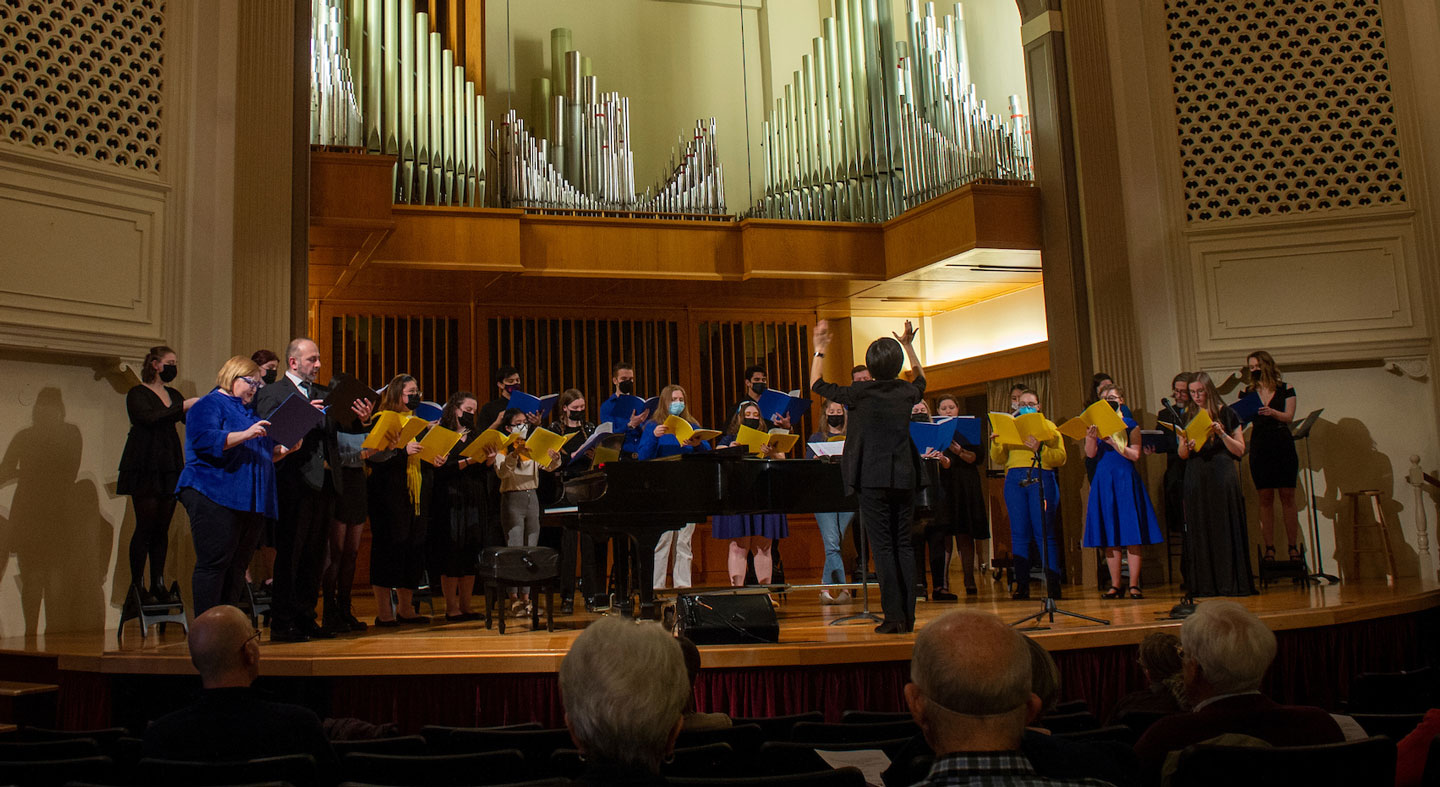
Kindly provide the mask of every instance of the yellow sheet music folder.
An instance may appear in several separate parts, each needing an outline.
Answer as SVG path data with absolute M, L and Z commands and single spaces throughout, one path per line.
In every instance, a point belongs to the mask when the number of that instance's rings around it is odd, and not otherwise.
M 566 438 L 545 428 L 535 428 L 525 440 L 525 449 L 521 456 L 538 460 L 542 466 L 549 465 L 552 460 L 549 453 L 552 450 L 559 451 L 565 444 Z M 518 437 L 513 434 L 507 442 L 507 448 Z
M 1195 445 L 1195 450 L 1200 450 L 1208 440 L 1212 433 L 1211 428 L 1213 422 L 1207 410 L 1201 409 L 1191 420 L 1183 430 L 1172 423 L 1161 421 L 1161 425 L 1178 433 L 1184 433 Z
M 739 444 L 746 446 L 751 454 L 759 454 L 764 446 L 769 445 L 774 451 L 788 453 L 798 440 L 798 436 L 781 429 L 765 432 L 741 425 L 736 440 Z
M 1006 413 L 990 412 L 989 417 L 991 427 L 992 437 L 1004 445 L 1024 445 L 1026 437 L 1032 436 L 1042 442 L 1051 438 L 1054 433 L 1050 424 L 1041 413 L 1031 413 L 1017 418 Z
M 376 414 L 371 431 L 362 444 L 362 448 L 379 451 L 388 449 L 400 434 L 404 425 L 403 416 L 395 411 L 385 410 Z
M 1128 444 L 1128 428 L 1119 413 L 1104 399 L 1093 404 L 1080 415 L 1065 422 L 1058 430 L 1062 434 L 1078 441 L 1084 441 L 1089 426 L 1096 426 L 1102 437 L 1116 438 L 1121 445 Z
M 675 436 L 682 445 L 697 436 L 700 440 L 712 440 L 721 435 L 720 431 L 696 428 L 687 421 L 679 416 L 672 415 L 667 417 L 663 424 L 671 435 Z
M 506 445 L 506 435 L 494 429 L 487 429 L 478 436 L 460 455 L 466 458 L 477 461 L 484 461 L 486 457 L 486 448 L 492 448 L 498 452 Z
M 459 433 L 443 427 L 435 426 L 430 428 L 421 442 L 421 450 L 417 455 L 422 462 L 433 464 L 437 456 L 447 456 L 461 438 Z

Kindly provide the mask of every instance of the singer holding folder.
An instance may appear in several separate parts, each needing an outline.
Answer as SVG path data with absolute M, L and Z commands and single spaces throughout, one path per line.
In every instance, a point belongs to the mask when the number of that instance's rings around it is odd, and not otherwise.
M 1222 403 L 1209 375 L 1198 371 L 1189 387 L 1197 418 L 1207 415 L 1211 423 L 1209 432 L 1199 439 L 1182 432 L 1177 435 L 1179 456 L 1185 460 L 1185 516 L 1189 537 L 1187 587 L 1194 596 L 1241 596 L 1255 593 L 1250 568 L 1245 506 L 1238 473 L 1239 461 L 1246 451 L 1239 417 Z
M 1139 424 L 1123 408 L 1123 391 L 1111 382 L 1101 387 L 1100 398 L 1110 403 L 1122 418 L 1128 431 L 1122 435 L 1102 435 L 1098 427 L 1089 425 L 1084 442 L 1086 457 L 1095 460 L 1095 474 L 1091 483 L 1082 546 L 1105 549 L 1111 585 L 1101 596 L 1107 599 L 1121 598 L 1120 567 L 1122 551 L 1128 555 L 1129 581 L 1128 598 L 1143 599 L 1141 580 L 1141 555 L 1134 547 L 1143 544 L 1158 544 L 1163 538 L 1155 513 L 1134 464 L 1141 455 Z
M 914 630 L 916 574 L 910 532 L 916 488 L 921 476 L 920 458 L 909 436 L 909 418 L 915 403 L 923 399 L 926 383 L 922 366 L 912 344 L 917 332 L 908 320 L 903 333 L 873 341 L 866 350 L 866 364 L 873 379 L 844 386 L 823 380 L 824 356 L 832 338 L 828 323 L 822 319 L 815 326 L 810 374 L 812 392 L 851 408 L 846 450 L 842 459 L 842 473 L 848 490 L 858 494 L 862 525 L 869 539 L 879 580 L 884 620 L 876 629 L 876 633 L 905 633 Z M 914 383 L 899 378 L 906 355 L 914 372 Z
M 417 614 L 412 602 L 413 593 L 420 585 L 424 571 L 431 474 L 425 471 L 418 456 L 422 445 L 412 439 L 403 444 L 393 444 L 366 456 L 370 469 L 367 492 L 370 503 L 372 542 L 370 561 L 370 580 L 377 607 L 376 627 L 429 623 L 429 618 Z M 409 374 L 399 374 L 385 387 L 376 414 L 393 411 L 407 418 L 423 399 L 418 382 Z M 391 590 L 399 603 L 392 605 Z
M 773 545 L 776 539 L 788 537 L 788 522 L 784 514 L 756 514 L 718 515 L 712 517 L 712 538 L 728 541 L 727 572 L 732 586 L 744 586 L 747 573 L 747 557 L 752 553 L 757 584 L 768 585 L 772 581 L 774 564 Z M 733 447 L 739 445 L 737 438 L 742 426 L 761 431 L 768 431 L 769 423 L 761 417 L 759 405 L 751 401 L 744 401 L 739 404 L 726 429 L 726 434 L 717 439 L 717 445 Z M 760 456 L 769 459 L 783 459 L 785 454 L 773 451 L 769 444 L 761 447 Z
M 644 460 L 710 450 L 710 443 L 695 436 L 682 444 L 677 435 L 671 434 L 665 423 L 672 415 L 681 418 L 693 427 L 697 425 L 686 404 L 686 393 L 681 386 L 672 384 L 664 387 L 660 392 L 658 409 L 642 427 L 642 434 L 637 453 L 639 459 Z M 655 548 L 654 561 L 653 587 L 663 589 L 670 562 L 670 552 L 674 549 L 674 588 L 689 588 L 692 583 L 693 535 L 698 523 L 687 523 L 681 530 L 663 532 Z
M 1259 496 L 1261 537 L 1264 544 L 1264 559 L 1275 559 L 1274 521 L 1276 496 L 1280 500 L 1287 543 L 1289 561 L 1300 561 L 1299 542 L 1299 524 L 1295 495 L 1299 464 L 1291 429 L 1297 410 L 1296 391 L 1284 382 L 1273 358 L 1268 352 L 1262 350 L 1250 354 L 1247 359 L 1248 372 L 1251 382 L 1249 393 L 1257 397 L 1260 405 L 1253 422 L 1250 437 L 1250 472 Z
M 1015 588 L 1011 599 L 1022 600 L 1030 598 L 1029 575 L 1031 563 L 1030 542 L 1042 543 L 1045 550 L 1046 580 L 1051 598 L 1060 599 L 1059 540 L 1056 525 L 1059 492 L 1054 470 L 1065 464 L 1067 457 L 1060 434 L 1047 419 L 1051 436 L 1042 442 L 1034 436 L 1027 436 L 1023 444 L 1003 444 L 997 435 L 991 434 L 990 460 L 1006 467 L 1004 494 L 1011 532 L 1011 544 L 1014 561 Z M 1016 413 L 1021 416 L 1039 412 L 1037 393 L 1027 389 L 1019 394 Z
M 853 512 L 817 512 L 815 516 L 825 552 L 821 583 L 826 584 L 845 584 L 844 566 L 841 551 L 841 542 L 854 516 Z M 844 441 L 847 429 L 847 412 L 844 406 L 837 402 L 825 401 L 822 408 L 826 418 L 819 429 L 808 438 L 807 444 Z M 820 601 L 823 606 L 849 602 L 850 598 L 848 590 L 840 589 L 833 592 L 823 588 L 820 592 Z M 808 458 L 815 458 L 814 450 L 807 447 Z
M 967 446 L 958 430 L 955 437 L 945 451 L 945 461 L 941 463 L 940 484 L 940 509 L 936 519 L 944 524 L 949 535 L 953 536 L 961 561 L 966 595 L 977 595 L 975 540 L 990 539 L 990 527 L 985 505 L 981 467 L 983 460 L 976 445 Z M 961 416 L 958 398 L 947 393 L 936 400 L 936 413 L 943 417 L 957 418 Z M 948 579 L 948 565 L 945 574 Z
M 288 453 L 283 446 L 272 444 L 266 433 L 269 424 L 255 415 L 254 396 L 264 385 L 258 365 L 246 356 L 233 356 L 219 369 L 214 390 L 197 401 L 188 411 L 185 441 L 185 465 L 179 476 L 175 491 L 190 518 L 196 558 L 192 580 L 193 612 L 196 616 L 217 605 L 239 603 L 244 585 L 244 573 L 256 548 L 265 518 L 274 519 L 278 513 L 276 475 L 273 464 Z

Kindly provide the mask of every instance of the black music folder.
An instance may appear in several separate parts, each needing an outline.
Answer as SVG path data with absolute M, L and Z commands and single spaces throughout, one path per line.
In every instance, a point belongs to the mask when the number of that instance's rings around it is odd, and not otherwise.
M 352 409 L 355 402 L 363 398 L 371 402 L 372 409 L 380 404 L 380 395 L 351 375 L 341 374 L 332 378 L 332 387 L 324 400 L 327 414 L 348 429 L 353 429 L 359 419 Z
M 307 433 L 323 425 L 325 414 L 315 407 L 301 394 L 292 394 L 266 418 L 270 423 L 267 433 L 272 441 L 289 449 L 293 449 Z

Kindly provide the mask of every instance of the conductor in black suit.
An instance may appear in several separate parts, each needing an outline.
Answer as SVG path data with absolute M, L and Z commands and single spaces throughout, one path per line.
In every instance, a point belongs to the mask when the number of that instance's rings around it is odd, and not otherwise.
M 913 345 L 916 332 L 908 320 L 903 335 L 871 342 L 865 360 L 873 379 L 844 386 L 823 381 L 823 358 L 831 337 L 826 320 L 816 324 L 811 372 L 811 391 L 850 409 L 846 448 L 842 460 L 842 473 L 849 491 L 858 494 L 861 521 L 869 538 L 879 580 L 884 618 L 876 633 L 903 633 L 913 630 L 915 617 L 915 568 L 909 532 L 913 515 L 914 493 L 921 473 L 919 456 L 910 439 L 909 425 L 912 406 L 923 399 L 926 381 Z M 903 365 L 902 347 L 916 376 L 913 383 L 898 378 Z
M 329 418 L 305 436 L 299 448 L 277 464 L 278 510 L 272 608 L 271 641 L 299 642 L 335 636 L 314 622 L 325 551 L 325 540 L 336 496 L 343 493 L 336 440 L 336 422 Z M 286 373 L 273 384 L 265 386 L 256 397 L 256 412 L 264 419 L 293 394 L 300 394 L 321 410 L 328 389 L 314 381 L 321 367 L 318 345 L 304 337 L 292 340 L 287 349 Z M 371 402 L 360 398 L 353 407 L 362 422 L 370 417 Z

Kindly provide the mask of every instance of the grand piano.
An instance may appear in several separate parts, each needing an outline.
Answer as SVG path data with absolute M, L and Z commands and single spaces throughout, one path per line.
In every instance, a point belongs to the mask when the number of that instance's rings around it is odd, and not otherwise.
M 786 514 L 857 510 L 855 498 L 846 494 L 839 464 L 828 459 L 764 459 L 746 456 L 743 448 L 691 454 L 664 460 L 611 462 L 564 480 L 564 496 L 546 515 L 563 517 L 562 524 L 597 536 L 625 536 L 633 541 L 641 570 L 636 578 L 640 599 L 637 617 L 654 617 L 655 610 L 653 586 L 654 553 L 661 534 L 713 515 L 775 513 Z

